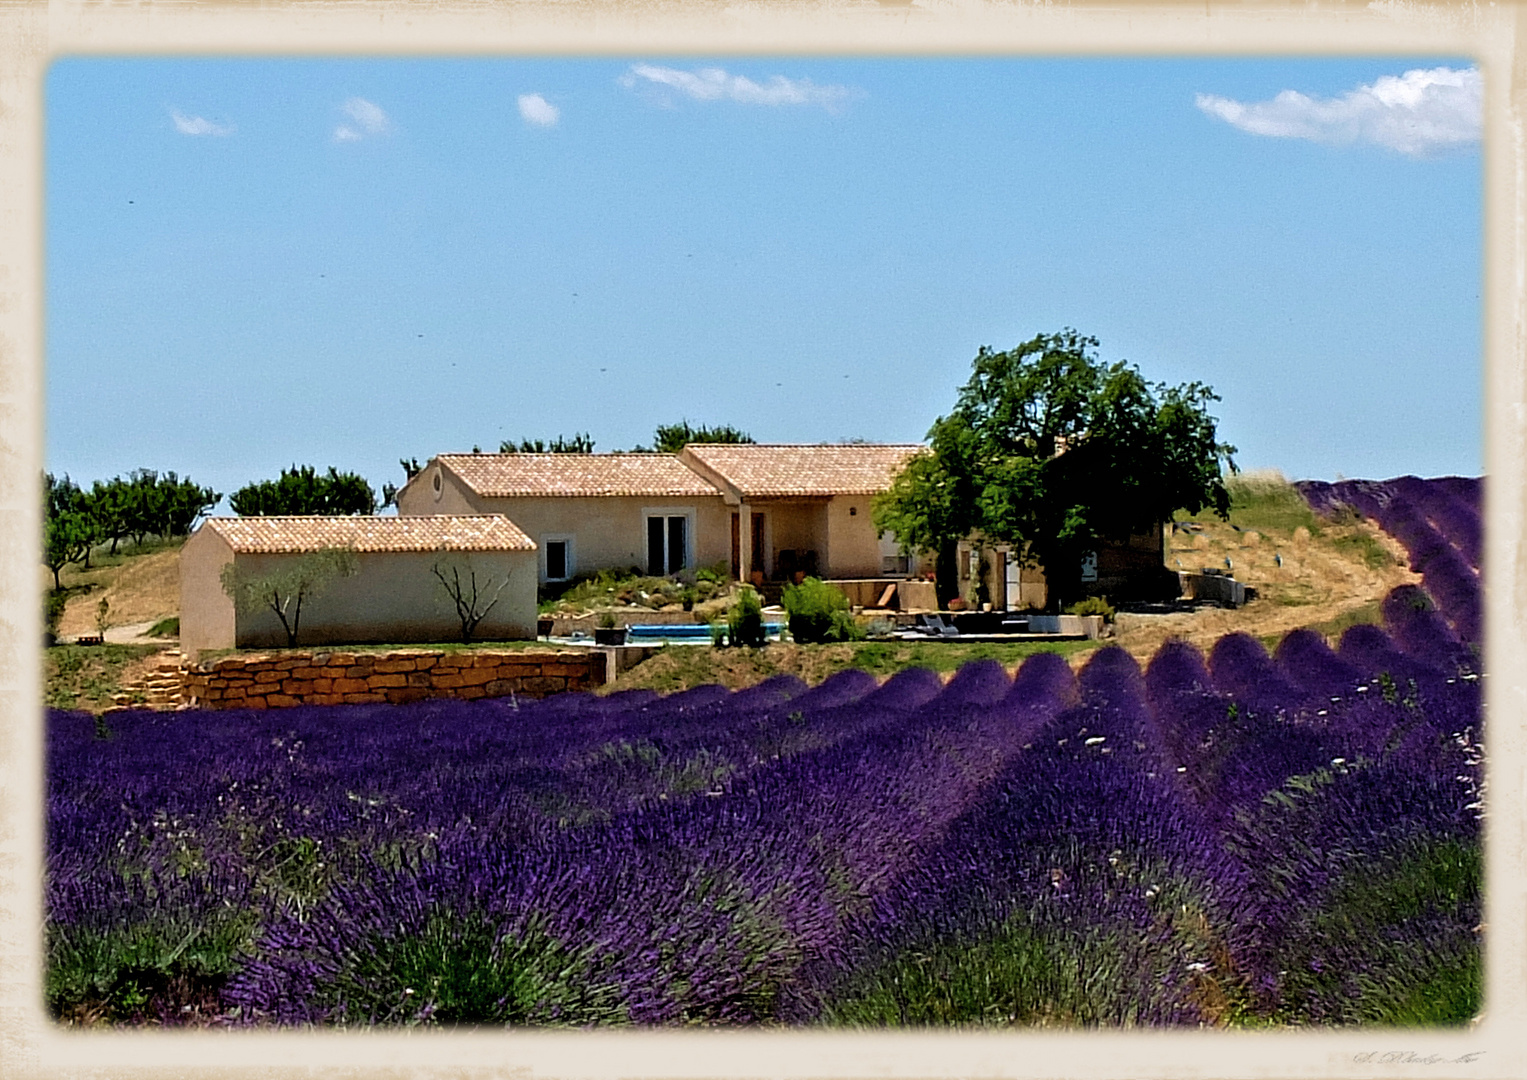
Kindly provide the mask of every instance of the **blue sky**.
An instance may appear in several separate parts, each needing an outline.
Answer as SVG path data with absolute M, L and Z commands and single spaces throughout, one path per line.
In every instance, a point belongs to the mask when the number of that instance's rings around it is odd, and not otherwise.
M 673 420 L 738 425 L 761 441 L 916 440 L 949 408 L 979 346 L 1002 348 L 1069 326 L 1099 338 L 1104 359 L 1134 361 L 1152 381 L 1207 381 L 1222 395 L 1216 412 L 1243 468 L 1278 468 L 1294 479 L 1482 472 L 1482 205 L 1477 74 L 1457 56 L 1297 60 L 829 59 L 637 56 L 602 60 L 295 60 L 65 59 L 47 79 L 47 468 L 87 483 L 141 467 L 174 470 L 226 493 L 296 462 L 361 472 L 376 486 L 404 478 L 397 459 L 587 430 L 601 450 L 630 449 Z

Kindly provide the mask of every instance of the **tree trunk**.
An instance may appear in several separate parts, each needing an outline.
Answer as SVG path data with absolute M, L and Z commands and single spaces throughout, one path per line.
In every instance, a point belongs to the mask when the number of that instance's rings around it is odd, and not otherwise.
M 947 609 L 950 600 L 960 595 L 958 576 L 958 540 L 947 540 L 940 543 L 936 555 L 936 575 L 935 586 L 938 605 L 942 609 Z

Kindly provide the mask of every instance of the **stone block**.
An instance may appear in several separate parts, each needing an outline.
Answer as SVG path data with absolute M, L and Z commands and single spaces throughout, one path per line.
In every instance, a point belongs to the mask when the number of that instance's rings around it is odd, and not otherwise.
M 332 679 L 348 677 L 351 669 L 348 665 L 344 665 L 328 664 L 319 669 L 320 675 L 323 677 Z
M 379 692 L 370 692 L 368 693 L 346 693 L 342 695 L 342 701 L 346 704 L 379 703 L 386 701 L 385 695 Z
M 291 678 L 281 683 L 281 692 L 296 697 L 302 697 L 311 694 L 315 691 L 315 684 L 313 680 L 306 680 Z
M 427 692 L 421 689 L 404 687 L 405 688 L 392 688 L 385 691 L 386 700 L 392 704 L 403 704 L 422 700 L 428 696 Z
M 460 675 L 464 686 L 480 686 L 492 681 L 498 677 L 497 668 L 483 667 L 473 667 L 462 671 Z
M 238 703 L 235 707 L 251 708 L 258 710 L 265 710 L 269 707 L 264 697 L 252 697 Z
M 414 671 L 409 673 L 405 676 L 407 687 L 428 688 L 433 685 L 433 681 L 431 673 L 427 671 Z
M 338 705 L 343 703 L 343 695 L 327 693 L 313 695 L 309 700 L 311 704 L 318 705 Z
M 558 676 L 562 677 L 577 676 L 587 676 L 589 669 L 588 662 L 572 663 L 558 661 L 542 665 L 541 674 L 548 676 Z
M 523 680 L 522 686 L 526 692 L 538 694 L 547 694 L 560 692 L 565 689 L 567 681 L 563 678 L 543 675 Z
M 462 677 L 458 674 L 450 674 L 432 673 L 431 685 L 438 689 L 449 690 L 461 688 L 466 685 Z
M 473 700 L 485 697 L 486 692 L 483 686 L 467 686 L 460 689 L 454 696 L 466 700 Z
M 387 674 L 405 672 L 416 670 L 415 660 L 411 659 L 383 659 L 377 662 L 373 666 L 374 671 L 381 674 Z
M 521 679 L 498 679 L 484 685 L 488 696 L 505 696 L 512 693 L 517 693 L 522 690 Z
M 321 673 L 323 669 L 310 664 L 306 664 L 295 668 L 290 671 L 290 677 L 298 679 L 306 679 L 310 680 L 320 677 Z
M 269 669 L 259 669 L 254 676 L 254 682 L 258 684 L 275 683 L 281 682 L 285 676 L 283 672 Z
M 347 695 L 359 693 L 364 694 L 368 689 L 367 683 L 364 679 L 352 678 L 340 678 L 333 681 L 331 692 Z
M 373 674 L 365 681 L 370 689 L 401 688 L 407 686 L 407 677 L 401 673 L 387 673 L 383 674 Z
M 290 695 L 279 693 L 271 693 L 265 698 L 270 707 L 291 707 L 303 704 L 299 698 Z
M 334 680 L 327 678 L 314 678 L 312 682 L 313 693 L 318 694 L 328 694 L 333 693 L 333 684 Z

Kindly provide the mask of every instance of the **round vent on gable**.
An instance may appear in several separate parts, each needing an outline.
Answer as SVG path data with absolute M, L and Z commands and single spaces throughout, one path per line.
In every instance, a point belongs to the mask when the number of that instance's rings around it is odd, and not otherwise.
M 436 501 L 440 500 L 443 490 L 442 476 L 438 469 L 433 473 L 432 484 L 433 491 Z

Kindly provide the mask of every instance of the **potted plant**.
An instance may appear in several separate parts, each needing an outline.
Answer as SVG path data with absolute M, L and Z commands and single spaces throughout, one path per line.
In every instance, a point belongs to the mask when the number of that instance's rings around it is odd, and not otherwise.
M 618 646 L 624 645 L 626 641 L 627 627 L 623 626 L 616 626 L 613 614 L 606 612 L 600 618 L 595 630 L 595 641 L 597 645 Z

